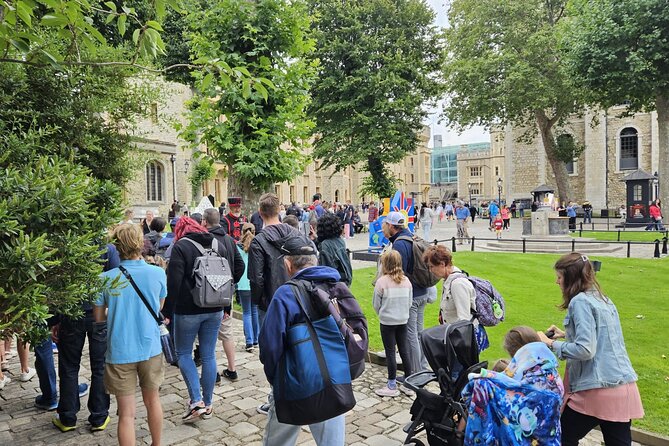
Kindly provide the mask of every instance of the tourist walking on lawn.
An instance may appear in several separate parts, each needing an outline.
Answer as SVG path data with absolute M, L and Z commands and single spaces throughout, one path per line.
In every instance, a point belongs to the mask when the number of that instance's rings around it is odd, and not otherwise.
M 393 397 L 398 396 L 399 392 L 396 379 L 397 367 L 395 353 L 396 345 L 402 360 L 405 378 L 411 374 L 411 364 L 407 332 L 407 324 L 412 303 L 413 292 L 411 283 L 402 270 L 402 259 L 397 251 L 391 250 L 383 254 L 380 259 L 382 276 L 376 281 L 373 298 L 373 308 L 379 317 L 381 338 L 385 349 L 388 378 L 387 385 L 374 391 L 378 396 Z
M 422 257 L 432 273 L 439 278 L 444 280 L 442 287 L 442 297 L 440 305 L 440 322 L 451 324 L 461 320 L 470 321 L 476 311 L 476 295 L 474 287 L 462 270 L 454 265 L 451 251 L 443 245 L 429 247 Z M 479 352 L 489 347 L 488 336 L 483 326 L 479 324 L 478 320 L 473 320 Z
M 245 337 L 245 348 L 247 352 L 253 352 L 258 345 L 258 338 L 260 329 L 259 325 L 258 306 L 252 303 L 250 282 L 248 278 L 248 253 L 251 242 L 255 235 L 255 226 L 251 223 L 244 223 L 242 227 L 242 235 L 237 247 L 245 265 L 245 270 L 243 275 L 237 285 L 237 292 L 240 298 L 242 309 L 242 313 L 243 326 Z
M 607 446 L 618 445 L 631 445 L 631 420 L 642 418 L 644 413 L 636 382 L 637 378 L 626 350 L 618 313 L 615 305 L 602 291 L 595 277 L 595 272 L 587 256 L 577 253 L 570 253 L 562 257 L 555 263 L 556 281 L 562 291 L 562 301 L 560 308 L 567 310 L 563 330 L 554 325 L 548 328 L 548 332 L 553 332 L 551 339 L 542 332 L 538 332 L 540 339 L 561 359 L 566 359 L 565 386 L 565 402 L 561 420 L 563 446 L 575 446 L 592 429 L 599 426 Z

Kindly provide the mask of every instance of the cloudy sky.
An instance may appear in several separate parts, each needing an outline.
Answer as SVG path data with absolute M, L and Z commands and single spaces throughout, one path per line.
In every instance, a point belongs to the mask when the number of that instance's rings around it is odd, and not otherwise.
M 432 130 L 432 134 L 442 135 L 443 145 L 452 145 L 482 142 L 489 142 L 489 133 L 485 131 L 482 127 L 473 127 L 460 134 L 453 130 L 447 128 L 442 124 L 437 124 L 441 110 L 435 110 L 426 124 L 430 126 Z M 435 23 L 439 26 L 445 27 L 447 23 L 447 11 L 446 0 L 427 0 L 427 2 L 436 13 L 436 18 Z M 433 146 L 431 141 L 430 146 Z

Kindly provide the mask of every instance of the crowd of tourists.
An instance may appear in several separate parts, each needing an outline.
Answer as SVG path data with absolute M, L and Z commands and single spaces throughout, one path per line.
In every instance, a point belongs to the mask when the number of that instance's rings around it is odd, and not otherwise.
M 367 330 L 380 331 L 387 363 L 387 380 L 374 390 L 383 399 L 415 394 L 405 383 L 408 376 L 431 369 L 420 341 L 425 325 L 472 323 L 477 354 L 490 346 L 482 314 L 501 320 L 504 312 L 494 300 L 482 303 L 477 282 L 455 264 L 453 254 L 443 245 L 418 247 L 402 212 L 388 212 L 381 227 L 389 243 L 380 255 L 371 301 L 380 326 L 369 327 L 350 290 L 354 275 L 344 239 L 354 234 L 356 211 L 350 203 L 328 209 L 317 194 L 309 206 L 282 206 L 276 194 L 262 195 L 254 215 L 244 216 L 240 197 L 229 197 L 225 206 L 205 208 L 201 214 L 173 208 L 171 222 L 150 213 L 137 225 L 131 213 L 110 232 L 110 241 L 101 251 L 106 286 L 95 302 L 84 306 L 81 320 L 55 316 L 50 322 L 52 337 L 35 347 L 35 369 L 28 366 L 28 346 L 19 340 L 16 345 L 21 365 L 21 382 L 38 375 L 41 393 L 34 401 L 37 408 L 57 411 L 52 423 L 63 433 L 76 429 L 80 398 L 87 393 L 91 431 L 104 431 L 110 420 L 110 394 L 115 396 L 118 408 L 118 442 L 122 445 L 135 445 L 136 391 L 139 384 L 153 445 L 161 444 L 163 417 L 160 394 L 167 361 L 180 369 L 188 394 L 182 419 L 183 423 L 206 422 L 218 408 L 212 399 L 216 382 L 239 380 L 235 362 L 235 339 L 232 321 L 233 294 L 241 306 L 245 351 L 258 354 L 271 389 L 266 402 L 256 409 L 268 417 L 263 438 L 264 445 L 295 445 L 302 425 L 308 425 L 317 445 L 339 446 L 345 443 L 345 414 L 356 404 L 350 383 L 363 371 L 355 357 L 357 347 L 366 347 Z M 607 445 L 631 445 L 630 422 L 644 415 L 635 374 L 626 351 L 616 307 L 599 286 L 591 263 L 585 255 L 574 253 L 563 256 L 554 266 L 566 316 L 563 323 L 539 331 L 523 326 L 509 329 L 503 345 L 510 356 L 477 373 L 461 395 L 472 410 L 460 425 L 466 444 L 480 444 L 516 429 L 541 444 L 576 445 L 595 425 L 600 427 Z M 459 237 L 466 238 L 466 221 L 479 213 L 462 203 L 422 204 L 417 216 L 427 241 L 434 219 L 456 219 Z M 547 400 L 535 408 L 534 416 L 544 416 L 535 426 L 518 416 L 518 408 L 506 400 L 510 386 L 541 389 Z M 511 211 L 492 202 L 486 211 L 496 232 L 507 229 Z M 77 383 L 85 340 L 89 343 L 91 387 Z M 439 300 L 439 321 L 425 321 L 425 306 Z M 4 363 L 13 355 L 11 341 L 0 342 L 0 358 Z M 217 340 L 221 341 L 227 367 L 218 371 L 216 353 Z M 372 201 L 364 210 L 372 223 L 381 212 Z M 504 422 L 493 416 L 496 403 L 500 412 L 517 411 Z M 565 377 L 559 376 L 557 359 L 567 361 Z M 54 345 L 58 352 L 58 392 L 53 357 Z M 0 371 L 0 390 L 11 380 Z M 397 372 L 396 351 L 402 360 L 402 375 Z M 442 296 L 437 296 L 437 282 L 442 281 Z

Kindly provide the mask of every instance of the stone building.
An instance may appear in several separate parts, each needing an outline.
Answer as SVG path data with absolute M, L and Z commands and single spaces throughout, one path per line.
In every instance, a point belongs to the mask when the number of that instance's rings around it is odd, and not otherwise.
M 625 203 L 625 184 L 622 178 L 639 168 L 652 174 L 658 170 L 659 137 L 656 113 L 639 113 L 630 117 L 620 117 L 626 108 L 622 105 L 605 110 L 588 110 L 581 116 L 573 116 L 564 126 L 555 129 L 555 138 L 571 138 L 586 149 L 580 155 L 566 165 L 574 200 L 580 203 L 587 200 L 591 202 L 596 212 L 601 209 L 616 209 Z M 460 152 L 458 156 L 458 193 L 463 197 L 468 195 L 470 184 L 472 199 L 488 200 L 497 197 L 497 179 L 502 179 L 502 201 L 531 200 L 530 191 L 543 184 L 556 188 L 556 183 L 538 134 L 529 143 L 520 139 L 526 129 L 509 125 L 491 130 L 491 152 L 466 153 Z
M 490 142 L 457 145 L 443 146 L 441 143 L 441 137 L 437 134 L 434 139 L 435 143 L 432 153 L 431 159 L 432 197 L 432 201 L 450 200 L 456 197 L 461 197 L 468 200 L 467 195 L 469 186 L 460 192 L 458 185 L 459 179 L 458 158 L 477 154 L 481 157 L 487 157 L 490 150 Z M 474 178 L 474 182 L 471 187 L 476 186 L 475 190 L 478 195 L 481 188 L 480 182 L 481 178 Z M 469 175 L 473 173 L 468 169 L 462 173 Z M 470 180 L 467 180 L 467 184 L 470 185 Z
M 215 177 L 202 184 L 201 188 L 194 197 L 189 179 L 189 175 L 194 164 L 192 153 L 186 142 L 180 139 L 173 125 L 176 120 L 185 124 L 186 102 L 193 94 L 189 87 L 171 82 L 164 82 L 164 90 L 168 97 L 164 104 L 152 103 L 149 116 L 139 122 L 132 135 L 137 149 L 135 178 L 126 185 L 125 200 L 129 208 L 134 209 L 136 218 L 142 218 L 147 210 L 152 210 L 155 215 L 167 215 L 174 198 L 192 207 L 203 196 L 212 195 L 217 205 L 227 200 L 227 165 L 214 163 Z M 367 173 L 353 166 L 335 174 L 332 168 L 319 170 L 319 161 L 309 163 L 302 175 L 289 182 L 276 184 L 275 191 L 283 203 L 294 201 L 309 204 L 314 193 L 321 193 L 324 200 L 344 202 L 349 199 L 354 203 L 369 201 L 371 197 L 359 197 L 358 191 Z M 401 187 L 406 193 L 414 195 L 418 201 L 428 199 L 430 187 L 430 150 L 428 146 L 429 130 L 426 126 L 420 134 L 417 151 L 400 162 L 389 167 L 391 171 L 401 182 Z

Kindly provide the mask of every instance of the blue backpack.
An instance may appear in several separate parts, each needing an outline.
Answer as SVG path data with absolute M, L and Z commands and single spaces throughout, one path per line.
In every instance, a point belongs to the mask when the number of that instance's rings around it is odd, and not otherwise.
M 345 413 L 352 409 L 356 403 L 353 393 L 347 348 L 339 328 L 334 318 L 329 312 L 317 311 L 309 296 L 302 292 L 296 282 L 288 281 L 302 311 L 306 317 L 306 322 L 291 326 L 287 332 L 287 347 L 279 364 L 274 384 L 274 398 L 277 417 L 280 423 L 295 425 L 307 425 L 324 421 Z

